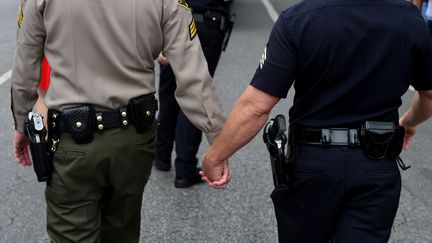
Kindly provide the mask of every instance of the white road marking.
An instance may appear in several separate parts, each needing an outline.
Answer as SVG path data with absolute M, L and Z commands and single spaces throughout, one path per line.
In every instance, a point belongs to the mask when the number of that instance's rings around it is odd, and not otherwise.
M 261 0 L 262 3 L 265 7 L 269 15 L 273 21 L 273 22 L 277 22 L 276 21 L 279 15 L 273 6 L 270 2 L 269 0 Z
M 13 70 L 10 70 L 8 71 L 0 77 L 0 86 L 10 79 L 12 71 Z

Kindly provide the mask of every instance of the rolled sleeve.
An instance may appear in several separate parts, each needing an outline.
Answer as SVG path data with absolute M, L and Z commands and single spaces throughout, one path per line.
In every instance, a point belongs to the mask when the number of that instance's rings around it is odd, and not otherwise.
M 22 23 L 19 23 L 19 28 L 17 36 L 17 43 L 12 75 L 11 82 L 11 105 L 15 129 L 19 131 L 23 131 L 23 124 L 28 112 L 32 110 L 37 98 L 37 86 L 40 80 L 41 74 L 41 65 L 43 60 L 45 36 L 46 36 L 42 15 L 42 10 L 44 1 L 36 0 L 25 0 L 21 5 Z
M 432 38 L 428 35 L 424 37 L 426 39 L 423 45 L 423 48 L 420 49 L 418 56 L 414 63 L 414 73 L 413 78 L 412 85 L 416 90 L 423 91 L 428 90 L 432 90 Z
M 170 16 L 163 25 L 164 39 L 164 43 L 163 52 L 169 61 L 176 78 L 177 87 L 175 95 L 180 107 L 185 114 L 194 125 L 205 133 L 208 141 L 211 144 L 223 126 L 225 119 L 219 99 L 217 90 L 213 85 L 211 77 L 208 70 L 208 66 L 205 58 L 197 35 L 195 36 L 192 28 L 194 24 L 191 13 L 185 8 L 176 4 Z

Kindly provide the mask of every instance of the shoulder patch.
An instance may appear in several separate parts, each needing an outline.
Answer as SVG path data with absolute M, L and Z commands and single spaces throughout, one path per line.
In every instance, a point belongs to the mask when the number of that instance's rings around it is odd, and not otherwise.
M 259 68 L 262 69 L 267 59 L 267 47 L 265 47 L 264 51 L 261 57 L 259 64 Z
M 195 22 L 193 18 L 192 17 L 191 23 L 189 25 L 189 32 L 190 40 L 193 40 L 197 34 L 197 27 Z
M 190 11 L 190 9 L 188 5 L 185 0 L 178 0 L 178 5 L 184 8 L 189 11 Z
M 18 20 L 17 19 L 18 28 L 21 29 L 23 21 L 23 4 L 21 3 L 19 7 Z

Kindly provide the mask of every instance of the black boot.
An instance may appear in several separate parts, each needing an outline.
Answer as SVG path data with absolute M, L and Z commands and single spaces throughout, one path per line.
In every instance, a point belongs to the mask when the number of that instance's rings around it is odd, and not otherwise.
M 169 171 L 171 168 L 171 163 L 172 162 L 168 161 L 169 162 L 157 159 L 154 160 L 154 165 L 157 170 L 162 171 Z
M 195 172 L 186 176 L 182 177 L 177 177 L 176 175 L 175 182 L 175 187 L 178 188 L 187 188 L 199 183 L 203 182 L 199 173 L 199 171 L 202 169 L 198 168 L 197 168 Z

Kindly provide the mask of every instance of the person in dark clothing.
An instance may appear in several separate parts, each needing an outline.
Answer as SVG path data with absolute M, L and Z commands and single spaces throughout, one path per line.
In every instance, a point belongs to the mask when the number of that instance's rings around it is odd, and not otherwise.
M 176 79 L 168 60 L 164 60 L 164 56 L 160 56 L 159 60 L 161 65 L 159 93 L 160 109 L 158 117 L 159 126 L 157 134 L 157 153 L 155 161 L 155 168 L 162 171 L 168 171 L 171 167 L 171 163 L 172 151 L 175 143 L 176 154 L 175 165 L 176 174 L 175 183 L 175 187 L 180 188 L 184 188 L 189 187 L 202 181 L 198 173 L 200 168 L 197 168 L 198 160 L 196 156 L 201 142 L 202 132 L 194 126 L 180 109 L 174 95 L 176 87 Z M 194 19 L 196 24 L 190 26 L 192 34 L 197 33 L 200 40 L 205 57 L 207 61 L 210 74 L 213 76 L 215 72 L 222 50 L 227 20 L 229 13 L 229 8 L 230 2 L 222 0 L 187 0 L 188 7 L 192 10 Z
M 417 126 L 432 115 L 432 41 L 422 17 L 414 5 L 402 0 L 363 1 L 357 0 L 306 0 L 283 12 L 275 24 L 257 70 L 249 86 L 233 107 L 221 133 L 204 156 L 202 176 L 211 187 L 224 188 L 232 177 L 227 158 L 254 138 L 266 122 L 272 109 L 281 98 L 285 98 L 292 84 L 295 90 L 294 102 L 289 112 L 290 127 L 288 137 L 290 182 L 275 189 L 271 195 L 274 204 L 280 242 L 299 243 L 379 243 L 388 241 L 399 203 L 401 184 L 401 177 L 398 165 L 403 169 L 407 169 L 398 156 L 404 146 L 406 150 L 412 141 Z M 399 119 L 398 109 L 402 102 L 401 97 L 411 84 L 417 91 L 410 109 Z

